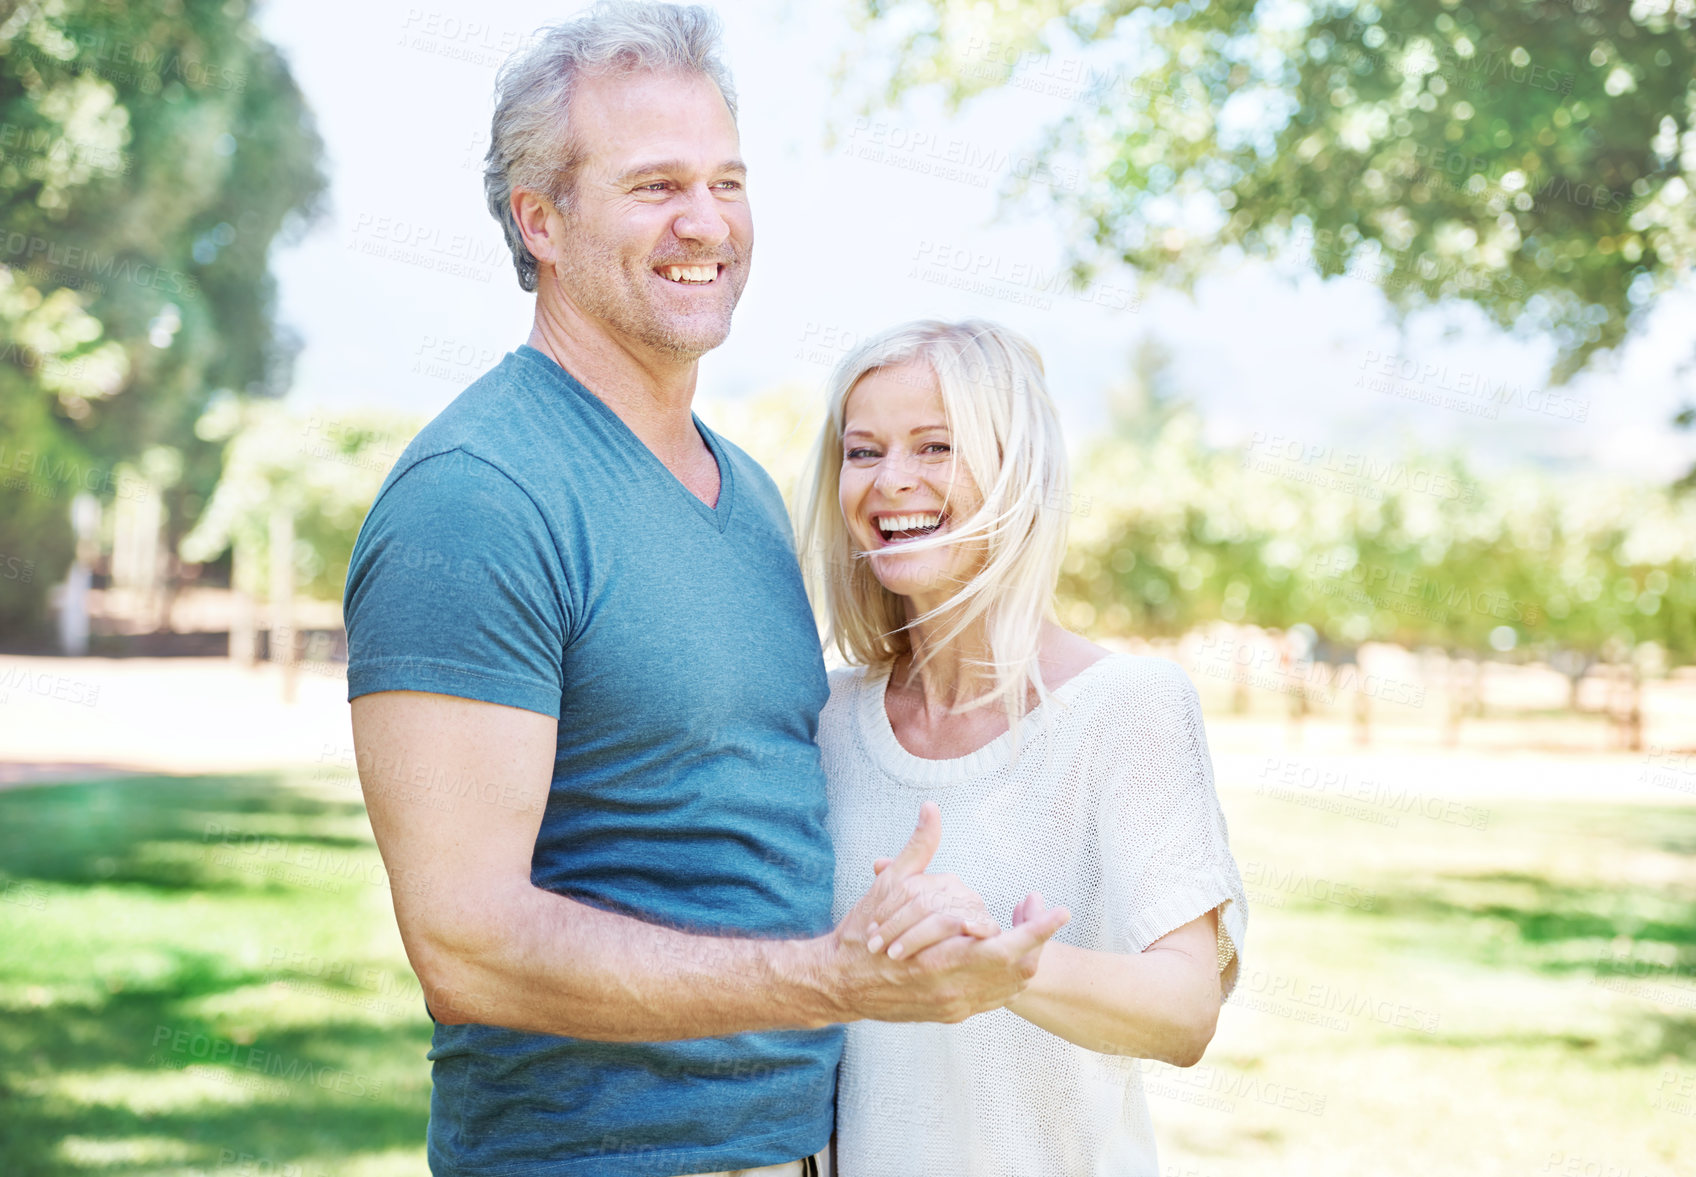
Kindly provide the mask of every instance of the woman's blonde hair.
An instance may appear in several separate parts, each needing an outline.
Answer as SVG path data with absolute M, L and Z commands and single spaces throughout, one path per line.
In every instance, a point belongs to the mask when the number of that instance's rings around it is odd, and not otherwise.
M 823 621 L 825 646 L 834 645 L 848 663 L 879 668 L 912 651 L 909 629 L 916 624 L 937 625 L 930 652 L 980 625 L 988 639 L 993 691 L 969 705 L 1002 704 L 1015 730 L 1031 689 L 1040 701 L 1047 697 L 1038 662 L 1041 625 L 1052 613 L 1054 593 L 1065 548 L 1069 473 L 1057 414 L 1047 391 L 1041 356 L 1027 340 L 1002 325 L 982 320 L 921 320 L 894 327 L 865 342 L 841 360 L 830 378 L 825 420 L 798 496 L 796 526 L 801 560 L 810 596 Z M 964 464 L 984 499 L 971 518 L 953 521 L 946 534 L 907 541 L 903 550 L 914 551 L 976 541 L 984 548 L 984 563 L 942 606 L 909 621 L 902 599 L 877 581 L 864 552 L 854 551 L 838 500 L 847 402 L 858 381 L 872 372 L 912 364 L 927 366 L 939 386 L 954 459 Z

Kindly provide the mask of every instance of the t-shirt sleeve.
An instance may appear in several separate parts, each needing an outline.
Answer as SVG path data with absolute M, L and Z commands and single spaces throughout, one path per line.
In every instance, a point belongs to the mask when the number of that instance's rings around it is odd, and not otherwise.
M 1217 963 L 1229 986 L 1234 984 L 1246 929 L 1246 900 L 1215 787 L 1198 694 L 1177 664 L 1149 659 L 1096 725 L 1104 771 L 1100 831 L 1106 916 L 1104 927 L 1111 950 L 1141 952 L 1165 935 L 1212 910 L 1218 910 Z
M 421 459 L 383 489 L 363 524 L 351 560 L 344 605 L 348 642 L 349 699 L 390 689 L 430 692 L 507 705 L 559 718 L 563 685 L 563 655 L 569 629 L 563 557 L 538 507 L 525 491 L 494 466 L 459 449 Z

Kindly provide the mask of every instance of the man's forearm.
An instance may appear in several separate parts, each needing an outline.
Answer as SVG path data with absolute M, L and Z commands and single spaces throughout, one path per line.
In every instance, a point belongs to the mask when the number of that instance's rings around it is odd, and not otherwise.
M 473 1022 L 600 1041 L 665 1041 L 763 1030 L 817 1028 L 850 1018 L 830 974 L 827 941 L 694 936 L 599 909 L 529 885 L 497 899 L 474 918 L 420 937 L 413 954 L 432 1014 L 441 1022 Z

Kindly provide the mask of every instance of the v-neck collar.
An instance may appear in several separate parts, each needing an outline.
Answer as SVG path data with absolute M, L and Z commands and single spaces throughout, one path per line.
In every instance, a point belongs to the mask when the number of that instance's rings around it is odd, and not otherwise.
M 638 451 L 659 475 L 667 482 L 711 525 L 722 534 L 726 530 L 731 515 L 734 493 L 732 465 L 721 440 L 691 411 L 691 420 L 713 457 L 719 473 L 719 491 L 716 504 L 711 506 L 694 494 L 609 405 L 548 355 L 528 344 L 523 344 L 513 354 L 540 366 L 551 376 L 561 381 L 575 394 L 587 402 L 593 412 L 601 413 L 611 429 L 622 436 L 628 445 Z

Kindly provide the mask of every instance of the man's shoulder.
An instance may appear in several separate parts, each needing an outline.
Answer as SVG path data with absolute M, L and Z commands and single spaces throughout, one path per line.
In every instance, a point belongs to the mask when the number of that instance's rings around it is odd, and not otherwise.
M 513 352 L 467 387 L 420 430 L 399 457 L 384 486 L 384 491 L 404 478 L 408 486 L 423 486 L 439 480 L 508 482 L 517 487 L 524 487 L 529 466 L 553 464 L 537 452 L 554 432 L 539 422 L 533 377 L 519 352 Z

